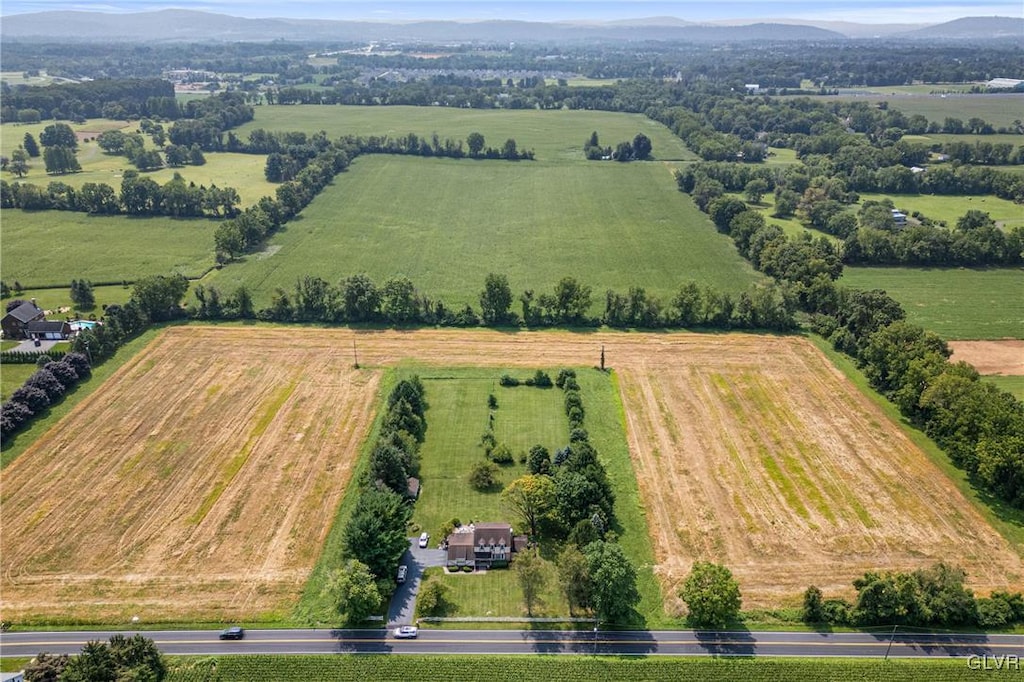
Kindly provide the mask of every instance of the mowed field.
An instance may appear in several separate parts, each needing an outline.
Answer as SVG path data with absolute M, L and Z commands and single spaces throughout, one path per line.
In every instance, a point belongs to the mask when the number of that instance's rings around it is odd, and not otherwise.
M 268 249 L 210 275 L 209 282 L 227 293 L 246 284 L 260 305 L 268 304 L 276 287 L 292 291 L 297 279 L 310 274 L 334 283 L 353 274 L 366 273 L 378 283 L 404 274 L 426 295 L 450 305 L 477 305 L 486 275 L 492 272 L 506 275 L 516 296 L 526 289 L 549 293 L 561 278 L 569 275 L 594 288 L 595 305 L 609 287 L 624 292 L 631 286 L 641 286 L 667 303 L 684 282 L 691 280 L 735 293 L 761 277 L 737 254 L 728 237 L 717 233 L 688 197 L 679 192 L 667 166 L 657 162 L 560 165 L 521 162 L 430 159 L 379 155 L 360 158 L 292 222 L 270 240 Z
M 842 285 L 862 289 L 882 289 L 902 304 L 910 321 L 934 332 L 947 339 L 1024 339 L 1024 268 L 971 269 L 961 268 L 847 267 L 840 281 Z
M 189 277 L 197 277 L 215 264 L 213 234 L 219 222 L 215 220 L 179 220 L 165 217 L 135 218 L 124 216 L 91 216 L 83 213 L 60 211 L 27 212 L 13 209 L 2 211 L 0 234 L 3 252 L 0 278 L 11 284 L 17 280 L 26 289 L 56 286 L 67 287 L 72 279 L 85 278 L 95 283 L 133 281 L 143 276 L 178 272 Z
M 407 106 L 262 106 L 256 107 L 254 120 L 239 127 L 235 132 L 240 139 L 247 140 L 250 130 L 261 129 L 276 131 L 325 131 L 330 139 L 346 135 L 369 135 L 399 137 L 411 133 L 428 138 L 435 133 L 442 139 L 465 140 L 472 131 L 484 135 L 487 146 L 498 148 L 509 138 L 516 139 L 518 149 L 533 149 L 536 154 L 535 164 L 594 163 L 586 161 L 582 148 L 592 132 L 598 132 L 601 145 L 614 148 L 618 142 L 632 140 L 638 132 L 651 138 L 653 159 L 661 161 L 696 160 L 696 156 L 666 127 L 640 114 L 594 111 L 465 109 Z
M 409 332 L 318 330 L 299 336 L 293 328 L 172 327 L 4 471 L 3 586 L 5 619 L 123 618 L 136 613 L 147 619 L 199 617 L 242 619 L 283 610 L 296 596 L 313 563 L 366 432 L 380 367 L 409 363 L 443 366 L 534 367 L 596 364 L 602 346 L 619 379 L 631 457 L 670 614 L 679 609 L 673 594 L 696 558 L 727 563 L 740 581 L 746 607 L 796 603 L 809 583 L 829 593 L 851 593 L 850 581 L 867 569 L 908 569 L 951 558 L 968 570 L 968 584 L 978 590 L 1024 587 L 1022 560 L 921 451 L 804 338 L 748 335 L 653 334 L 423 330 Z M 350 369 L 353 342 L 364 370 Z

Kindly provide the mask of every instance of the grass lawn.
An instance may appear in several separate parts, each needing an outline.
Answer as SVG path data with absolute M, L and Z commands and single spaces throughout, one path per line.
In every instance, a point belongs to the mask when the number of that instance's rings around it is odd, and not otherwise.
M 568 443 L 568 423 L 563 410 L 563 391 L 522 386 L 514 388 L 499 387 L 500 369 L 456 369 L 414 368 L 424 382 L 429 409 L 427 413 L 428 430 L 421 454 L 422 493 L 413 516 L 414 528 L 427 530 L 437 540 L 439 526 L 455 517 L 462 522 L 510 520 L 500 504 L 500 492 L 478 493 L 465 481 L 472 465 L 485 459 L 479 439 L 488 426 L 487 395 L 495 394 L 498 404 L 493 425 L 498 442 L 506 442 L 517 456 L 517 463 L 501 468 L 503 485 L 528 472 L 518 461 L 518 453 L 539 442 L 551 451 Z M 637 609 L 646 628 L 668 624 L 659 587 L 652 570 L 653 554 L 625 435 L 625 421 L 614 374 L 577 367 L 577 376 L 587 415 L 585 426 L 607 472 L 615 494 L 619 542 L 636 567 L 641 601 Z M 452 615 L 521 615 L 522 595 L 511 572 L 495 570 L 484 576 L 468 575 L 438 576 L 452 587 L 451 600 L 458 607 Z M 568 607 L 555 589 L 552 576 L 543 607 L 538 607 L 539 615 L 568 616 Z M 518 369 L 509 373 L 523 379 L 530 374 Z M 558 367 L 543 367 L 554 378 Z M 486 587 L 493 579 L 495 588 Z
M 415 509 L 413 523 L 439 541 L 439 528 L 454 517 L 463 522 L 509 520 L 499 501 L 499 490 L 482 494 L 470 487 L 467 478 L 473 466 L 486 460 L 480 440 L 489 425 L 487 400 L 489 393 L 496 396 L 499 408 L 494 411 L 494 431 L 498 442 L 507 444 L 516 456 L 516 463 L 500 467 L 503 486 L 528 472 L 526 466 L 518 462 L 519 454 L 536 444 L 544 445 L 551 452 L 568 443 L 568 425 L 563 408 L 563 393 L 556 388 L 545 389 L 523 386 L 512 388 L 498 386 L 498 379 L 504 371 L 492 369 L 450 369 L 422 368 L 417 371 L 424 384 L 429 409 L 426 414 L 428 430 L 421 452 L 421 470 L 422 492 Z M 509 370 L 510 374 L 525 379 L 529 374 L 520 370 Z M 553 377 L 558 368 L 545 368 Z
M 822 236 L 831 241 L 837 243 L 841 241 L 836 237 L 823 232 L 806 228 L 795 215 L 785 218 L 774 217 L 775 198 L 773 193 L 766 193 L 758 204 L 749 204 L 742 192 L 730 192 L 726 195 L 745 202 L 749 209 L 756 210 L 763 215 L 767 223 L 780 226 L 787 236 L 793 238 L 801 236 L 805 233 L 809 233 L 815 240 Z
M 118 304 L 124 304 L 130 299 L 132 289 L 131 285 L 124 285 L 93 286 L 95 306 L 92 310 L 84 311 L 75 311 L 75 307 L 70 298 L 70 288 L 64 286 L 55 288 L 37 289 L 27 289 L 13 298 L 28 300 L 35 297 L 38 307 L 52 311 L 51 317 L 62 317 L 68 314 L 76 314 L 80 317 L 87 318 L 91 315 L 99 317 L 103 314 L 103 305 Z M 69 308 L 74 312 L 68 313 L 58 313 L 61 308 Z
M 16 280 L 27 289 L 69 285 L 72 279 L 85 278 L 96 284 L 134 280 L 142 276 L 177 272 L 195 278 L 214 265 L 213 233 L 219 222 L 214 220 L 180 220 L 169 218 L 132 218 L 124 216 L 91 216 L 78 212 L 4 210 L 2 222 L 3 261 L 0 270 L 0 278 L 10 283 Z
M 449 617 L 475 616 L 480 617 L 507 617 L 518 618 L 527 616 L 522 591 L 514 571 L 510 569 L 498 569 L 469 573 L 445 574 L 442 568 L 426 569 L 430 580 L 440 580 L 449 587 L 446 599 L 451 606 L 445 615 Z M 564 617 L 568 615 L 568 604 L 558 585 L 556 568 L 552 562 L 544 562 L 545 581 L 539 597 L 533 606 L 533 617 Z
M 1024 401 L 1024 376 L 1011 376 L 992 375 L 988 376 L 984 376 L 983 380 L 993 384 L 999 388 L 1012 394 L 1019 400 Z
M 922 326 L 948 339 L 979 339 L 1024 338 L 1024 270 L 1017 268 L 977 269 L 876 268 L 846 267 L 840 284 L 863 289 L 883 289 L 904 306 L 909 321 Z
M 35 372 L 37 368 L 35 364 L 28 363 L 24 364 L 19 363 L 17 364 L 4 363 L 0 368 L 0 401 L 5 401 L 10 398 L 11 394 L 24 383 L 25 380 Z
M 515 295 L 526 289 L 549 293 L 561 277 L 572 276 L 593 287 L 596 312 L 607 288 L 623 291 L 637 285 L 667 302 L 687 279 L 735 293 L 760 278 L 739 256 L 727 236 L 717 234 L 708 220 L 676 186 L 668 169 L 661 163 L 546 165 L 537 163 L 413 158 L 381 155 L 360 158 L 293 221 L 270 241 L 270 248 L 210 275 L 210 283 L 229 293 L 242 283 L 250 288 L 258 305 L 267 305 L 276 286 L 291 292 L 298 278 L 313 274 L 334 283 L 351 274 L 366 273 L 379 284 L 394 276 L 405 275 L 426 295 L 452 305 L 477 304 L 487 273 L 505 273 Z
M 400 136 L 410 133 L 428 137 L 435 133 L 442 139 L 465 140 L 472 131 L 482 133 L 488 146 L 499 148 L 508 137 L 515 139 L 519 149 L 533 149 L 538 163 L 563 163 L 567 161 L 594 164 L 585 160 L 582 148 L 592 132 L 598 132 L 601 144 L 614 147 L 619 141 L 632 140 L 637 133 L 643 133 L 651 139 L 653 159 L 661 161 L 692 160 L 697 158 L 668 128 L 642 115 L 578 110 L 491 110 L 404 106 L 323 106 L 315 105 L 255 107 L 255 119 L 234 131 L 245 141 L 252 129 L 314 132 L 324 129 L 330 139 L 346 134 Z

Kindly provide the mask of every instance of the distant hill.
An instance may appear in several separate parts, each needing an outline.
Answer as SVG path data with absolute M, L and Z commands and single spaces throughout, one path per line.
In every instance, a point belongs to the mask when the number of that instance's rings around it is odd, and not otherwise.
M 478 41 L 497 42 L 572 42 L 598 39 L 628 41 L 651 40 L 673 40 L 697 42 L 728 42 L 762 40 L 843 40 L 843 34 L 812 26 L 777 23 L 761 23 L 739 26 L 699 25 L 668 17 L 591 24 L 514 21 L 422 21 L 398 23 L 294 19 L 251 19 L 187 10 L 164 10 L 129 14 L 112 14 L 78 11 L 44 12 L 6 16 L 0 26 L 0 37 L 6 40 L 31 39 L 50 39 L 74 41 L 142 41 L 146 42 L 211 41 L 318 40 L 353 41 L 386 40 L 436 42 Z
M 967 17 L 913 31 L 903 34 L 906 38 L 935 39 L 976 39 L 1015 38 L 1024 41 L 1024 18 L 1004 17 L 992 16 L 994 17 Z

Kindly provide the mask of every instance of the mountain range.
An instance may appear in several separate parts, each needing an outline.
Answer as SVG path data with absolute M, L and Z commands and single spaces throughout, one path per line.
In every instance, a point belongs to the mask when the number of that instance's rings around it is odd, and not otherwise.
M 906 40 L 1024 38 L 1024 18 L 1000 17 L 968 17 L 936 25 L 893 24 L 885 25 L 774 19 L 751 22 L 729 21 L 697 24 L 669 16 L 600 22 L 460 21 L 416 21 L 396 23 L 359 21 L 274 18 L 255 19 L 188 10 L 163 10 L 123 14 L 112 14 L 90 11 L 56 11 L 9 15 L 0 22 L 0 37 L 4 40 L 47 39 L 69 41 L 127 41 L 153 42 L 198 41 L 389 41 L 434 43 L 455 42 L 553 42 L 669 40 L 692 42 L 782 41 L 787 40 L 820 41 L 896 36 Z

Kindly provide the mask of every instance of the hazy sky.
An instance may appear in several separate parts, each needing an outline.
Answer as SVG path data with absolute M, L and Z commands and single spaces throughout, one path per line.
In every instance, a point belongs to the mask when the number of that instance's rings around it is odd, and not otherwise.
M 745 0 L 679 0 L 675 2 L 656 0 L 567 0 L 514 2 L 507 0 L 446 0 L 439 2 L 404 0 L 274 0 L 179 0 L 173 3 L 154 0 L 0 0 L 0 14 L 6 15 L 40 11 L 69 9 L 111 12 L 133 12 L 172 8 L 194 9 L 247 17 L 276 17 L 383 20 L 452 19 L 510 19 L 548 21 L 573 19 L 597 21 L 658 16 L 671 16 L 690 21 L 779 18 L 856 21 L 862 23 L 936 23 L 966 16 L 1024 16 L 1024 3 L 1020 0 L 971 2 L 967 0 L 789 0 L 767 1 Z

